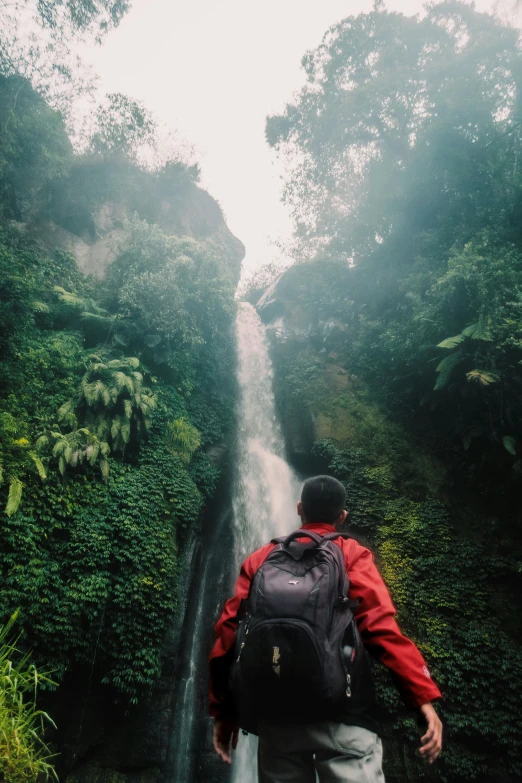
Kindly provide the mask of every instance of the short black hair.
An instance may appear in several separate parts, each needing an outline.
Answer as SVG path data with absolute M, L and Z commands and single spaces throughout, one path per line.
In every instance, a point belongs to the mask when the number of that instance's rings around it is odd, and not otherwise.
M 303 514 L 307 522 L 332 522 L 339 517 L 346 505 L 346 490 L 342 483 L 329 475 L 319 475 L 306 480 L 302 489 L 301 500 L 303 508 Z

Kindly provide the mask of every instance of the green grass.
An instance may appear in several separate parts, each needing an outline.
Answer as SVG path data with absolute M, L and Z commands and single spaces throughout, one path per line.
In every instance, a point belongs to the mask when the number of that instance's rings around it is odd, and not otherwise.
M 36 702 L 36 696 L 39 684 L 51 682 L 46 675 L 39 674 L 35 666 L 29 663 L 29 656 L 19 654 L 16 647 L 16 640 L 12 640 L 11 633 L 18 616 L 17 611 L 0 631 L 0 781 L 11 783 L 34 783 L 42 781 L 58 780 L 52 761 L 53 757 L 43 738 L 46 726 L 54 724 L 48 715 L 39 709 Z

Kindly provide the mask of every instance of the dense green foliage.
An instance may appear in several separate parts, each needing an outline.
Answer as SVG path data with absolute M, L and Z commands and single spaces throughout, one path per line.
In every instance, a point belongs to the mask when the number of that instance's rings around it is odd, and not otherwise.
M 424 18 L 408 18 L 376 8 L 372 13 L 346 19 L 328 31 L 321 46 L 303 59 L 308 84 L 282 116 L 268 120 L 267 137 L 287 163 L 286 197 L 295 212 L 297 264 L 278 286 L 291 328 L 278 356 L 279 399 L 288 431 L 309 427 L 311 413 L 321 464 L 349 483 L 353 524 L 376 546 L 404 626 L 424 649 L 445 694 L 446 749 L 429 778 L 451 781 L 515 781 L 521 777 L 520 713 L 515 694 L 522 688 L 520 607 L 522 547 L 518 498 L 522 482 L 520 396 L 522 385 L 522 285 L 520 87 L 522 60 L 516 31 L 460 2 L 433 4 Z M 414 731 L 410 718 L 396 720 L 402 733 L 391 733 L 388 774 L 393 779 L 423 779 L 412 754 L 402 758 L 395 743 Z M 394 708 L 392 690 L 383 689 L 384 701 Z
M 184 529 L 194 524 L 205 499 L 215 486 L 215 470 L 202 453 L 190 460 L 195 451 L 223 437 L 231 409 L 230 387 L 222 367 L 219 388 L 216 384 L 214 352 L 231 359 L 226 317 L 220 331 L 212 326 L 213 346 L 198 338 L 198 355 L 188 369 L 171 358 L 154 357 L 146 328 L 142 332 L 140 359 L 127 358 L 120 340 L 115 340 L 110 318 L 95 357 L 83 346 L 90 332 L 89 320 L 64 312 L 63 290 L 49 284 L 55 262 L 30 249 L 19 254 L 17 237 L 4 234 L 2 247 L 11 262 L 3 270 L 2 283 L 11 288 L 30 257 L 34 266 L 44 313 L 31 309 L 31 285 L 21 292 L 21 306 L 27 318 L 9 322 L 10 341 L 2 358 L 2 424 L 10 440 L 2 440 L 1 457 L 5 478 L 17 478 L 24 486 L 19 508 L 2 522 L 1 587 L 4 612 L 20 605 L 26 634 L 25 643 L 61 677 L 71 665 L 95 660 L 102 678 L 135 699 L 142 686 L 151 684 L 158 675 L 163 636 L 176 608 L 179 550 L 185 538 Z M 46 471 L 40 475 L 28 451 L 35 442 Z M 221 304 L 231 316 L 232 287 L 223 284 Z M 189 395 L 194 371 L 201 381 L 200 392 Z M 177 292 L 180 301 L 192 295 L 193 288 L 184 291 L 180 280 Z M 142 364 L 145 354 L 154 367 L 155 375 Z M 144 374 L 154 388 L 154 395 L 142 383 Z M 88 284 L 77 279 L 77 295 Z M 71 259 L 69 280 L 76 277 Z M 160 323 L 154 333 L 163 341 Z M 182 356 L 192 359 L 187 348 Z M 125 313 L 122 328 L 130 317 Z
M 65 133 L 62 117 L 45 103 L 44 99 L 34 92 L 27 80 L 19 76 L 4 77 L 0 74 L 0 216 L 22 220 L 34 208 L 37 194 L 45 183 L 64 174 L 71 154 L 71 145 Z
M 231 321 L 234 311 L 235 268 L 226 245 L 212 240 L 174 237 L 142 218 L 154 219 L 168 198 L 175 204 L 196 191 L 197 170 L 172 161 L 156 172 L 141 168 L 133 155 L 140 133 L 122 134 L 129 102 L 120 101 L 95 136 L 88 157 L 74 157 L 61 121 L 23 79 L 11 77 L 0 82 L 0 104 L 5 106 L 1 160 L 0 229 L 0 591 L 5 618 L 20 606 L 21 645 L 60 682 L 66 673 L 85 667 L 91 684 L 107 684 L 124 701 L 134 702 L 159 679 L 165 635 L 176 617 L 182 549 L 192 536 L 203 506 L 213 497 L 222 467 L 212 464 L 206 452 L 228 434 L 233 407 Z M 103 281 L 83 277 L 71 255 L 37 243 L 38 221 L 53 219 L 79 234 L 88 230 L 99 207 L 118 196 L 128 217 L 123 219 L 124 233 L 111 270 Z M 21 226 L 5 218 L 28 221 Z

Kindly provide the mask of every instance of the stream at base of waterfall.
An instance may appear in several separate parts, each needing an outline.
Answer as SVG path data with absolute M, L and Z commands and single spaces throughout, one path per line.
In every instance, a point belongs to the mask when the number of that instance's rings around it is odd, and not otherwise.
M 285 445 L 276 415 L 273 388 L 273 371 L 264 327 L 255 309 L 247 303 L 241 303 L 239 309 L 236 324 L 239 393 L 237 467 L 233 498 L 235 557 L 237 574 L 241 562 L 250 552 L 267 543 L 274 537 L 290 532 L 300 525 L 295 511 L 300 489 L 297 478 L 285 460 Z M 257 737 L 240 735 L 232 770 L 232 783 L 257 783 Z

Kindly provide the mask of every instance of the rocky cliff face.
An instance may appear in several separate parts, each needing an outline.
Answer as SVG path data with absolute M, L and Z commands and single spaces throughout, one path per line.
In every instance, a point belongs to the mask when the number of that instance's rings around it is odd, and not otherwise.
M 277 374 L 276 385 L 279 408 L 285 430 L 287 447 L 291 459 L 298 462 L 308 459 L 314 441 L 330 438 L 340 442 L 360 442 L 361 401 L 367 397 L 367 390 L 361 380 L 342 364 L 340 346 L 349 336 L 349 328 L 346 322 L 331 315 L 326 307 L 319 312 L 308 304 L 316 270 L 309 264 L 296 264 L 288 269 L 274 281 L 257 302 L 256 307 L 271 337 Z M 373 413 L 378 414 L 375 406 Z
M 243 244 L 230 232 L 218 203 L 210 194 L 196 184 L 181 165 L 173 168 L 168 175 L 145 171 L 126 160 L 92 161 L 87 159 L 73 164 L 65 180 L 47 186 L 40 196 L 39 209 L 28 225 L 28 231 L 51 249 L 59 248 L 74 255 L 82 272 L 102 279 L 110 263 L 125 248 L 126 222 L 136 215 L 150 223 L 158 225 L 166 235 L 183 236 L 212 241 L 226 249 L 231 270 L 238 281 L 245 250 Z

